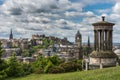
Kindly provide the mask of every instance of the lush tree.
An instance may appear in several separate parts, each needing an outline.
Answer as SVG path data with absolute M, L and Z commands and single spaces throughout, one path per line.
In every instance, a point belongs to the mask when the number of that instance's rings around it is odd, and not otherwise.
M 47 58 L 45 58 L 41 55 L 40 54 L 35 62 L 34 61 L 32 65 L 34 69 L 39 68 L 44 68 L 47 64 L 48 61 Z
M 1 72 L 0 70 L 0 80 L 5 80 L 5 79 L 7 76 L 6 72 L 4 71 L 6 70 L 2 70 Z
M 48 73 L 48 72 L 50 69 L 51 68 L 54 66 L 52 62 L 50 60 L 44 68 L 44 72 L 47 73 Z
M 60 58 L 56 55 L 55 55 L 51 57 L 48 57 L 48 61 L 49 59 L 52 63 L 53 64 L 57 66 L 58 65 L 63 62 L 60 60 L 62 59 L 58 59 Z
M 40 45 L 35 45 L 37 46 L 33 46 L 28 50 L 29 56 L 33 56 L 31 55 L 36 52 L 43 47 Z
M 33 68 L 31 64 L 28 64 L 24 63 L 23 62 L 22 67 L 24 71 L 24 74 L 27 75 L 28 75 L 33 72 Z
M 26 50 L 22 51 L 22 56 L 25 57 L 30 56 L 29 50 Z
M 42 47 L 45 49 L 49 47 L 49 46 L 54 44 L 54 41 L 46 38 L 43 38 L 42 40 L 43 42 Z
M 85 45 L 83 48 L 83 54 L 84 56 L 88 56 L 87 53 L 87 47 Z
M 0 44 L 0 80 L 4 80 L 7 76 L 6 72 L 7 64 L 4 60 L 1 59 L 3 51 L 1 47 L 1 41 Z
M 15 53 L 10 57 L 8 65 L 9 65 L 9 66 L 7 70 L 7 73 L 9 77 L 16 77 L 23 76 L 24 75 L 24 71 L 21 64 L 19 63 L 16 57 Z
M 52 40 L 49 41 L 50 45 L 54 45 L 52 44 L 56 43 Z
M 55 66 L 59 66 L 57 65 L 61 64 L 61 60 L 57 57 L 59 56 L 48 57 L 46 58 L 41 55 L 40 56 L 39 55 L 37 59 L 33 64 L 34 70 L 44 69 L 44 72 L 47 73 L 51 67 L 55 65 Z

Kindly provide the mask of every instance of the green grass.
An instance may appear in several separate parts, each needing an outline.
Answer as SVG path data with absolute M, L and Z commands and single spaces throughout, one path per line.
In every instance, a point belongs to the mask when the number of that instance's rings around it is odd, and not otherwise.
M 120 67 L 111 67 L 113 68 L 108 68 L 100 70 L 101 69 L 93 70 L 86 71 L 76 72 L 67 73 L 59 74 L 34 74 L 23 77 L 17 78 L 10 78 L 6 80 L 120 80 Z

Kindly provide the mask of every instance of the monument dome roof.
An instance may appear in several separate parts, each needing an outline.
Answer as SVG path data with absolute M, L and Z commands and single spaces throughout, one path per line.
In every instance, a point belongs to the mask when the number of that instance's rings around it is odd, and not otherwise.
M 102 21 L 97 22 L 92 24 L 93 26 L 97 26 L 101 25 L 105 26 L 106 25 L 112 25 L 112 26 L 116 24 L 105 21 L 105 17 L 103 15 L 102 17 Z

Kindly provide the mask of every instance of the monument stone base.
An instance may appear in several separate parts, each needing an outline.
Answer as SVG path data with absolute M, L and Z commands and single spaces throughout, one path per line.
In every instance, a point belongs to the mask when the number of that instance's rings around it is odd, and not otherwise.
M 90 54 L 89 61 L 89 68 L 91 69 L 100 68 L 101 65 L 103 67 L 101 68 L 109 67 L 116 66 L 117 59 L 117 55 L 111 51 L 94 51 Z

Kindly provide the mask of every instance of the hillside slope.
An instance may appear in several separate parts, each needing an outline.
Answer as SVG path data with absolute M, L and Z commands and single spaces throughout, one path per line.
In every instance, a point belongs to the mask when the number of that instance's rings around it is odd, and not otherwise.
M 67 73 L 59 74 L 36 74 L 38 75 L 34 74 L 19 78 L 15 78 L 7 79 L 8 80 L 120 80 L 120 67 L 111 67 L 113 68 L 108 68 L 100 70 L 101 69 L 95 70 L 86 71 L 76 72 Z

